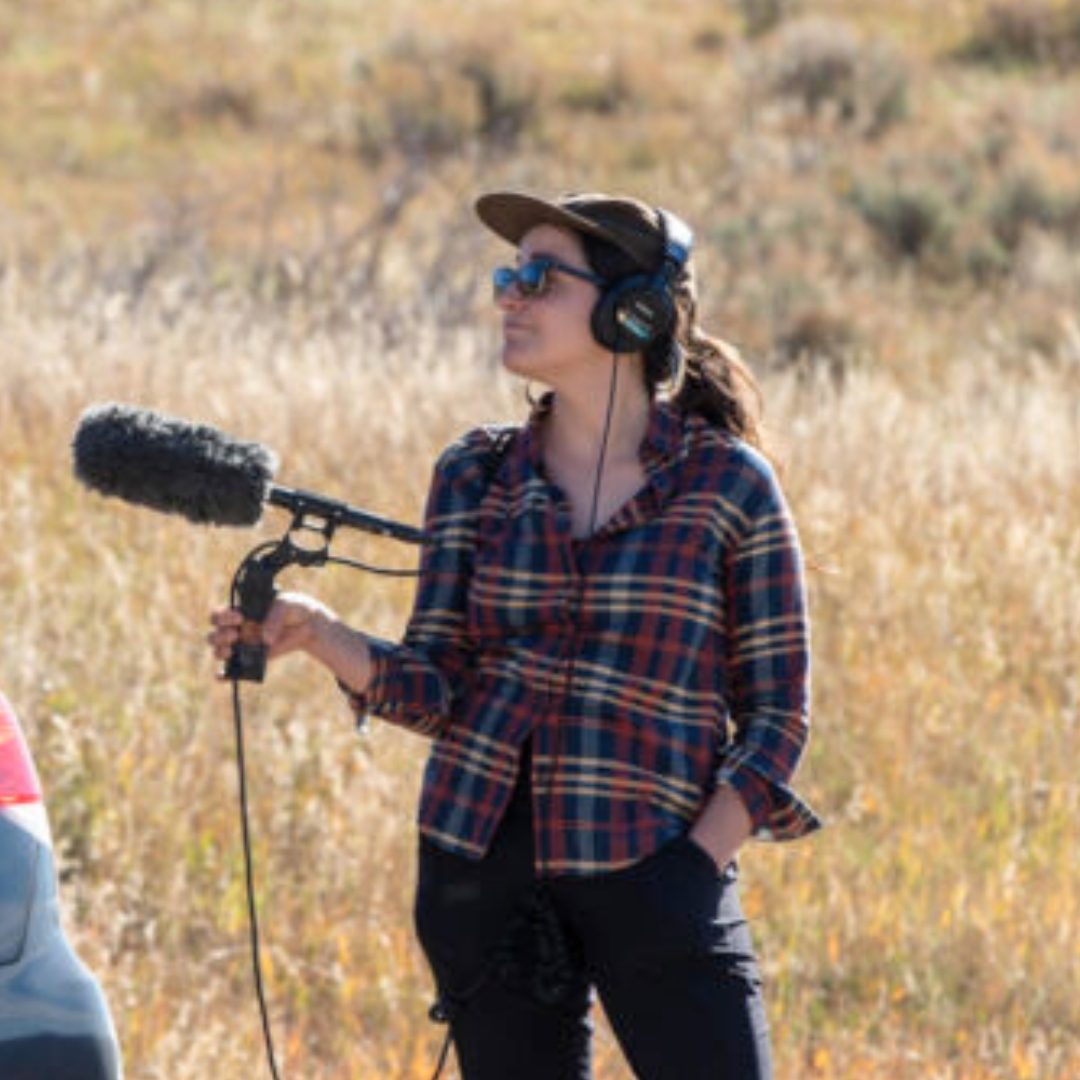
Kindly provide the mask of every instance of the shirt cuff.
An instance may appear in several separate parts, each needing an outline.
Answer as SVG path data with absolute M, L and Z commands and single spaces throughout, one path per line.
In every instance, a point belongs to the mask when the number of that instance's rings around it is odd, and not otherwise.
M 385 700 L 385 688 L 387 677 L 387 658 L 394 647 L 391 643 L 368 637 L 367 642 L 369 651 L 371 675 L 365 691 L 358 691 L 351 687 L 340 679 L 336 680 L 356 718 L 358 724 L 362 725 L 368 715 L 376 712 Z
M 717 785 L 726 784 L 734 788 L 744 802 L 752 824 L 751 837 L 762 840 L 785 841 L 794 840 L 820 829 L 824 823 L 811 806 L 807 803 L 785 783 L 772 780 L 746 763 L 732 763 L 720 768 L 716 775 Z

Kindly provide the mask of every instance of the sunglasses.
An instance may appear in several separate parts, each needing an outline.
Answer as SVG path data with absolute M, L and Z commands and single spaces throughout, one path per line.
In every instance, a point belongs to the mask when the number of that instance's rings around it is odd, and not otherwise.
M 493 272 L 493 287 L 495 300 L 504 297 L 512 286 L 517 285 L 520 295 L 526 298 L 533 299 L 543 297 L 551 287 L 551 271 L 558 271 L 602 287 L 606 285 L 606 281 L 599 276 L 561 262 L 549 256 L 537 256 L 518 267 L 498 267 Z

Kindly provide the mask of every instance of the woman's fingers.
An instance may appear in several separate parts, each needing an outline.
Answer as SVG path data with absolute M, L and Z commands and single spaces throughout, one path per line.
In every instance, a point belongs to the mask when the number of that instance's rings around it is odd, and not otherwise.
M 333 616 L 331 610 L 317 600 L 300 593 L 282 593 L 276 597 L 261 627 L 262 640 L 268 647 L 268 658 L 273 659 L 290 652 L 308 647 L 317 631 L 316 623 Z M 224 608 L 213 611 L 210 616 L 211 630 L 206 637 L 216 659 L 226 661 L 240 636 L 240 628 L 244 621 L 242 614 L 235 608 Z
M 210 619 L 211 624 L 217 627 L 233 626 L 237 626 L 243 621 L 243 617 L 239 610 L 234 608 L 222 608 L 211 612 Z
M 206 636 L 206 641 L 210 646 L 216 659 L 224 661 L 230 655 L 232 648 L 239 636 L 239 627 L 243 621 L 243 616 L 235 609 L 227 608 L 213 611 L 210 616 L 210 622 L 213 628 Z

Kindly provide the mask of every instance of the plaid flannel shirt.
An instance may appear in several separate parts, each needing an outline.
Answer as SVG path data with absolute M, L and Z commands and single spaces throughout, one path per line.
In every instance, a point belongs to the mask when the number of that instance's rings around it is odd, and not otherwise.
M 426 535 L 414 608 L 401 644 L 370 638 L 373 675 L 365 693 L 347 692 L 358 719 L 374 715 L 434 738 L 421 792 L 419 828 L 432 842 L 473 859 L 485 854 L 513 790 L 522 744 L 530 738 L 536 870 L 548 874 L 591 874 L 632 864 L 689 828 L 718 784 L 729 784 L 742 796 L 758 839 L 793 839 L 814 830 L 821 822 L 788 785 L 809 734 L 809 639 L 801 555 L 795 528 L 771 468 L 759 453 L 692 414 L 654 402 L 640 455 L 648 482 L 587 540 L 572 538 L 568 502 L 544 470 L 537 426 L 552 404 L 548 393 L 516 434 L 496 473 L 490 466 L 493 431 L 477 428 L 444 450 L 435 468 L 425 513 Z

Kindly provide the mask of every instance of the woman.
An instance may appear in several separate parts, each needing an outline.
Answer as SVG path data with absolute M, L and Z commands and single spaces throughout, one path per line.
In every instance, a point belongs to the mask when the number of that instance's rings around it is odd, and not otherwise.
M 334 672 L 359 716 L 376 715 L 433 738 L 419 810 L 420 847 L 416 921 L 467 1080 L 588 1077 L 590 996 L 595 987 L 635 1075 L 650 1080 L 753 1080 L 771 1075 L 769 1042 L 755 958 L 738 900 L 736 853 L 749 836 L 790 840 L 819 827 L 813 812 L 787 786 L 808 736 L 808 634 L 798 540 L 776 479 L 759 446 L 754 382 L 733 351 L 697 326 L 689 228 L 672 215 L 627 198 L 585 194 L 547 200 L 506 192 L 484 195 L 476 205 L 482 222 L 518 249 L 516 266 L 494 272 L 506 368 L 549 388 L 520 429 L 474 430 L 444 451 L 435 469 L 425 516 L 426 541 L 415 605 L 401 645 L 377 640 L 348 627 L 323 604 L 296 594 L 279 597 L 263 628 L 272 656 L 304 649 Z M 210 641 L 223 658 L 236 638 L 237 613 L 218 612 Z

